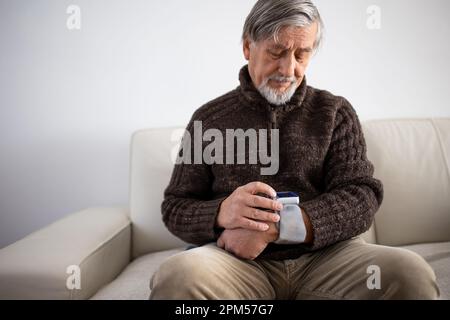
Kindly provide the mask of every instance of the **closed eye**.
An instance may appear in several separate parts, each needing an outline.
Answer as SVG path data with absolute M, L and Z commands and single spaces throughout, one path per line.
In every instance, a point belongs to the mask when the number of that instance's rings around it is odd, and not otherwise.
M 275 52 L 269 51 L 270 56 L 274 59 L 278 59 L 282 57 L 282 52 Z

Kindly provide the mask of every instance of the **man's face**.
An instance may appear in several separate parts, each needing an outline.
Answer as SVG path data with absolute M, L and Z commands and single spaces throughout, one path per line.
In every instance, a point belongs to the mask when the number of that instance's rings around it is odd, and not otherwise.
M 249 73 L 256 88 L 267 93 L 276 96 L 274 99 L 284 96 L 281 100 L 277 100 L 278 104 L 286 103 L 292 96 L 303 80 L 304 75 L 312 55 L 318 27 L 317 22 L 307 27 L 287 27 L 280 30 L 277 43 L 273 38 L 252 43 L 247 38 L 244 42 L 244 55 L 248 62 Z

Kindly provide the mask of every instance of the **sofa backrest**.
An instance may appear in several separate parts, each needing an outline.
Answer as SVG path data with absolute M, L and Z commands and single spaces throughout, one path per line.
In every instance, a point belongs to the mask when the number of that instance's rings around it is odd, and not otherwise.
M 450 117 L 449 119 L 385 120 L 368 121 L 362 123 L 368 150 L 368 158 L 375 164 L 375 176 L 384 183 L 384 201 L 377 214 L 373 228 L 363 236 L 370 241 L 388 245 L 401 245 L 424 242 L 450 241 Z M 130 167 L 130 213 L 133 224 L 132 233 L 133 257 L 137 257 L 145 253 L 177 247 L 186 244 L 170 233 L 163 224 L 161 216 L 161 205 L 164 190 L 169 182 L 174 165 L 172 157 L 176 151 L 183 132 L 183 128 L 163 128 L 137 131 L 132 137 Z
M 375 177 L 380 179 L 383 183 L 384 189 L 384 200 L 375 217 L 375 223 L 374 227 L 376 242 L 385 245 L 404 245 L 417 243 L 450 241 L 450 117 L 439 119 L 417 119 L 377 120 L 367 121 L 362 124 L 368 151 L 368 157 L 375 166 Z
M 169 232 L 162 221 L 161 208 L 164 190 L 169 183 L 174 164 L 170 155 L 181 139 L 181 134 L 176 136 L 176 133 L 182 131 L 181 128 L 163 128 L 155 129 L 141 130 L 133 134 L 131 144 L 129 204 L 130 206 L 130 215 L 132 222 L 132 253 L 133 257 L 137 257 L 143 254 L 151 252 L 179 247 L 185 244 Z

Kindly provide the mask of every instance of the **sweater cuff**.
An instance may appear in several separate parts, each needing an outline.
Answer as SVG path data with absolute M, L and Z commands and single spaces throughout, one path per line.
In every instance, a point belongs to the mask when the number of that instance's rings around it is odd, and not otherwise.
M 198 215 L 204 217 L 202 223 L 204 226 L 203 230 L 199 231 L 200 234 L 198 235 L 200 238 L 211 239 L 217 240 L 224 229 L 216 227 L 216 221 L 219 211 L 221 203 L 228 197 L 223 197 L 217 199 L 205 201 L 199 206 L 198 211 Z
M 331 209 L 320 199 L 314 199 L 306 202 L 301 203 L 301 208 L 309 218 L 311 226 L 313 237 L 312 244 L 308 245 L 308 249 L 312 251 L 320 249 L 326 246 L 330 242 L 330 238 L 333 237 L 332 233 L 338 231 L 336 226 L 329 225 L 333 222 L 323 214 Z

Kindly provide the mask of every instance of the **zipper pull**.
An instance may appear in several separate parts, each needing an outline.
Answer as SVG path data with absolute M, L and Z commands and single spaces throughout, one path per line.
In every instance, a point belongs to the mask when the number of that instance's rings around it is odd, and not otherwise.
M 275 129 L 276 128 L 277 116 L 276 112 L 277 111 L 273 110 L 271 112 L 271 119 L 272 129 Z

